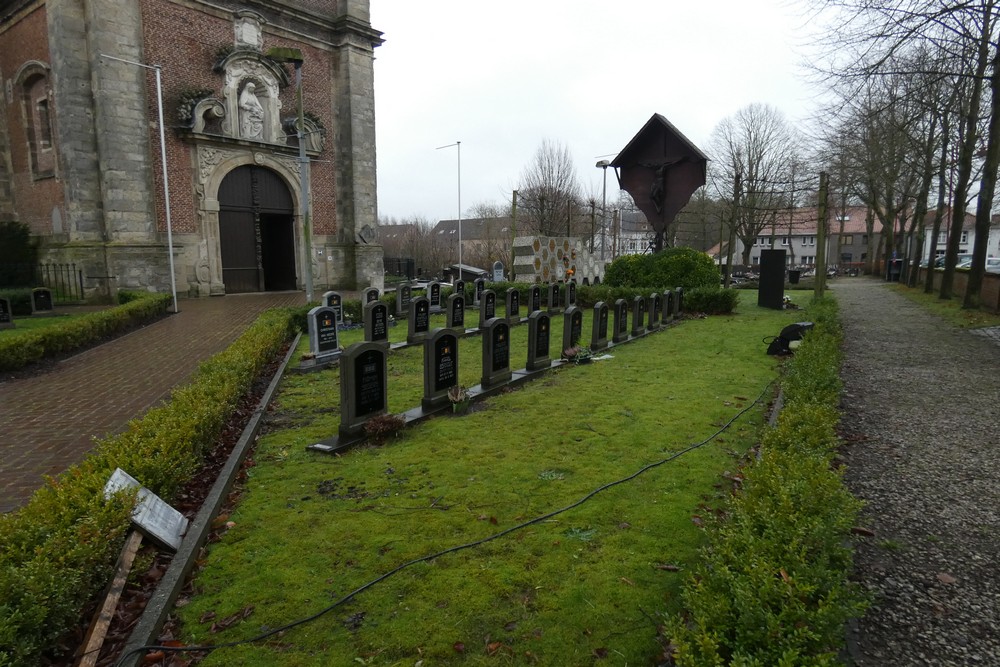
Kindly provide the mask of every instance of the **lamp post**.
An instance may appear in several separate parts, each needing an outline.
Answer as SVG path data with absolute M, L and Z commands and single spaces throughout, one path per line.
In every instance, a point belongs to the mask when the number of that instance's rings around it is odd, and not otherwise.
M 304 258 L 303 273 L 307 304 L 313 302 L 313 282 L 309 182 L 309 159 L 306 153 L 302 79 L 302 65 L 304 60 L 301 50 L 287 47 L 276 47 L 268 50 L 267 56 L 275 62 L 293 64 L 296 74 L 297 103 L 298 107 L 297 120 L 297 133 L 300 168 L 300 184 L 299 201 L 302 218 Z
M 461 140 L 454 143 L 436 148 L 436 150 L 453 147 L 457 147 L 457 182 L 458 218 L 458 250 L 459 280 L 462 276 L 462 219 L 461 196 Z
M 607 169 L 610 164 L 608 160 L 601 160 L 594 165 L 603 170 L 602 204 L 602 232 L 601 255 L 602 261 L 605 260 L 606 252 L 605 253 L 606 243 L 605 235 L 607 223 L 606 208 L 606 173 Z
M 104 54 L 100 57 L 148 69 L 154 70 L 156 83 L 159 134 L 161 154 L 161 167 L 163 178 L 164 201 L 167 232 L 169 263 L 173 309 L 174 314 L 179 312 L 177 299 L 172 234 L 171 213 L 167 167 L 166 154 L 161 75 L 162 66 L 156 65 L 149 65 Z

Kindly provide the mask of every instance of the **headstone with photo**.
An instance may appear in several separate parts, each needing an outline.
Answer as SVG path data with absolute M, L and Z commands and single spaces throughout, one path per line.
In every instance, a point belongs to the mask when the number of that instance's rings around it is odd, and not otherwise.
M 447 405 L 449 401 L 448 391 L 458 384 L 459 354 L 458 336 L 451 329 L 435 328 L 424 341 L 424 393 L 421 404 L 424 411 L 431 411 Z
M 564 292 L 564 307 L 568 308 L 576 305 L 577 299 L 577 285 L 574 279 L 567 282 Z
M 419 343 L 425 339 L 430 329 L 430 300 L 425 296 L 418 296 L 412 300 L 410 308 L 410 314 L 408 320 L 408 328 L 407 343 L 412 344 Z
M 673 291 L 667 290 L 663 293 L 664 305 L 664 321 L 668 322 L 674 319 L 675 315 L 675 299 Z
M 482 333 L 482 367 L 483 373 L 480 386 L 485 390 L 505 384 L 511 379 L 512 375 L 510 368 L 510 340 L 509 333 L 510 329 L 508 324 L 503 318 L 493 318 L 487 322 Z
M 485 289 L 485 285 L 486 281 L 484 277 L 478 277 L 474 282 L 474 303 L 473 305 L 477 306 L 481 303 Z
M 659 329 L 660 325 L 660 320 L 662 309 L 662 298 L 659 292 L 655 292 L 650 295 L 648 302 L 649 306 L 649 313 L 647 331 L 653 331 Z
M 507 320 L 511 325 L 515 325 L 521 323 L 520 312 L 520 294 L 517 288 L 508 288 L 506 292 L 505 301 L 505 309 Z
M 385 346 L 372 342 L 362 342 L 349 346 L 342 357 L 340 365 L 340 419 L 339 435 L 343 438 L 355 437 L 363 433 L 365 422 L 374 417 L 387 413 L 387 350 Z
M 564 312 L 562 347 L 562 352 L 580 345 L 582 337 L 582 322 L 583 314 L 581 310 L 575 306 L 568 306 Z
M 481 295 L 479 306 L 479 322 L 478 326 L 480 330 L 484 329 L 488 321 L 496 316 L 496 293 L 492 290 L 485 290 Z
M 617 344 L 627 341 L 629 337 L 628 330 L 628 305 L 626 299 L 617 299 L 614 308 L 614 327 L 612 341 Z
M 528 314 L 530 314 L 541 310 L 541 287 L 538 285 L 532 285 L 529 290 L 529 301 Z
M 0 296 L 0 329 L 13 328 L 15 326 L 9 299 Z
M 428 285 L 427 291 L 428 299 L 429 297 L 430 308 L 432 312 L 440 312 L 442 307 L 441 302 L 441 283 L 434 281 Z
M 412 299 L 412 287 L 405 283 L 397 286 L 396 293 L 396 319 L 402 319 L 408 317 L 409 312 Z
M 446 328 L 453 330 L 456 334 L 460 335 L 465 332 L 464 318 L 465 306 L 465 299 L 464 294 L 456 292 L 448 296 L 446 303 Z
M 608 347 L 608 335 L 609 307 L 604 301 L 599 301 L 595 304 L 593 313 L 592 336 L 590 347 L 592 351 L 596 351 L 604 349 Z
M 379 300 L 380 296 L 380 292 L 378 288 L 374 287 L 370 287 L 365 289 L 363 295 L 363 300 L 362 298 L 364 304 L 370 303 Z
M 560 312 L 560 283 L 551 283 L 548 287 L 548 313 L 553 314 Z
M 550 317 L 546 312 L 538 310 L 531 313 L 528 318 L 528 354 L 526 366 L 526 370 L 533 371 L 549 368 L 552 362 L 549 354 L 551 326 Z
M 364 341 L 378 344 L 389 347 L 388 332 L 388 305 L 380 301 L 375 301 L 366 304 L 364 308 Z
M 646 309 L 646 299 L 642 296 L 636 296 L 633 300 L 632 310 L 633 320 L 631 334 L 633 337 L 643 334 Z
M 318 362 L 335 358 L 341 354 L 339 343 L 338 325 L 335 308 L 319 306 L 311 309 L 308 313 L 307 318 L 310 352 Z
M 53 311 L 53 302 L 51 290 L 45 287 L 33 288 L 31 294 L 31 299 L 32 313 L 45 312 L 49 312 Z
M 336 320 L 338 324 L 343 324 L 343 317 L 342 298 L 340 294 L 334 291 L 328 291 L 323 294 L 322 303 L 324 306 L 334 309 L 336 316 Z

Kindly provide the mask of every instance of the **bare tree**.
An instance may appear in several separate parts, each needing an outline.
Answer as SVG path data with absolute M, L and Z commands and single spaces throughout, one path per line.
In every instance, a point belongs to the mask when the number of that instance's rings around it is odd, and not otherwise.
M 572 231 L 574 217 L 580 213 L 580 188 L 571 154 L 565 145 L 545 139 L 538 148 L 532 160 L 523 170 L 518 188 L 519 198 L 519 218 L 529 222 L 534 230 L 543 235 L 558 235 L 568 228 Z

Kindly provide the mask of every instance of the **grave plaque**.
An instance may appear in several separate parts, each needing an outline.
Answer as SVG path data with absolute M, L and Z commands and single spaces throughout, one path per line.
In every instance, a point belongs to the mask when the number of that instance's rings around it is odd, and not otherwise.
M 441 311 L 441 286 L 439 282 L 435 281 L 430 283 L 427 290 L 431 311 Z
M 648 302 L 649 306 L 649 314 L 647 330 L 652 331 L 658 329 L 660 325 L 659 320 L 661 313 L 661 295 L 657 292 L 655 292 L 650 295 Z
M 0 297 L 0 329 L 9 328 L 14 328 L 15 324 L 14 324 L 10 302 L 7 298 Z
M 106 483 L 104 489 L 104 498 L 110 498 L 115 492 L 132 488 L 137 488 L 136 503 L 131 515 L 131 521 L 142 533 L 159 544 L 168 547 L 174 551 L 178 550 L 190 521 L 182 514 L 159 497 L 144 487 L 134 478 L 120 468 L 116 468 Z
M 631 333 L 632 336 L 638 336 L 643 332 L 646 308 L 646 301 L 644 297 L 640 296 L 636 296 L 633 301 L 633 305 L 632 309 L 633 313 L 633 323 Z
M 666 290 L 663 295 L 664 301 L 664 321 L 668 322 L 673 319 L 675 314 L 674 299 L 674 293 L 670 290 Z
M 592 331 L 591 350 L 594 351 L 605 349 L 608 345 L 608 331 L 609 307 L 602 301 L 598 301 L 594 307 Z
M 509 326 L 503 318 L 492 318 L 486 324 L 482 337 L 483 352 L 482 363 L 483 375 L 481 381 L 482 388 L 487 389 L 502 385 L 511 380 Z
M 437 328 L 432 331 L 424 343 L 424 394 L 421 405 L 424 411 L 430 411 L 449 404 L 448 390 L 458 384 L 458 336 L 451 329 Z
M 627 321 L 628 313 L 628 305 L 625 299 L 617 299 L 615 305 L 613 342 L 617 344 L 628 340 L 628 325 Z
M 465 307 L 464 309 L 465 298 L 462 293 L 453 293 L 447 298 L 446 317 L 446 327 L 453 330 L 456 334 L 461 334 L 465 333 L 464 316 Z
M 308 329 L 311 354 L 318 360 L 329 359 L 340 355 L 338 332 L 338 323 L 336 317 L 336 312 L 332 307 L 320 306 L 311 309 L 308 314 Z
M 342 298 L 340 294 L 334 291 L 329 291 L 324 293 L 322 302 L 324 306 L 331 308 L 335 311 L 336 317 L 337 324 L 343 324 L 343 319 Z
M 566 288 L 564 293 L 565 307 L 576 306 L 577 290 L 577 284 L 572 280 L 566 284 Z
M 578 346 L 580 344 L 582 336 L 582 320 L 583 314 L 581 310 L 575 306 L 568 306 L 564 312 L 563 335 L 563 342 L 562 351 Z
M 679 317 L 683 312 L 683 303 L 684 287 L 675 287 L 676 297 L 676 307 L 675 314 Z
M 398 320 L 408 316 L 412 299 L 412 289 L 410 285 L 404 284 L 397 285 L 396 302 L 396 316 Z
M 478 306 L 481 303 L 485 289 L 485 279 L 481 277 L 474 280 L 474 305 Z
M 365 304 L 373 302 L 378 301 L 380 297 L 380 293 L 378 288 L 370 287 L 364 290 L 363 301 Z
M 479 316 L 479 329 L 484 329 L 487 322 L 495 317 L 496 305 L 496 296 L 494 290 L 486 290 L 482 293 L 479 305 L 480 318 Z
M 42 287 L 38 288 L 34 288 L 31 293 L 31 298 L 32 312 L 49 312 L 53 310 L 53 303 L 51 291 L 47 288 Z
M 519 291 L 515 288 L 509 288 L 506 292 L 506 297 L 505 302 L 507 320 L 512 325 L 519 324 L 521 320 L 520 315 L 520 307 L 519 302 L 520 296 Z
M 541 310 L 541 288 L 537 285 L 533 285 L 529 291 L 529 317 L 530 314 Z
M 550 367 L 552 362 L 549 355 L 550 339 L 550 315 L 540 310 L 531 313 L 528 318 L 528 357 L 526 367 L 527 371 L 535 371 Z
M 559 305 L 560 303 L 560 287 L 559 283 L 551 283 L 548 288 L 548 310 L 550 314 L 557 313 L 560 311 Z
M 408 322 L 408 331 L 407 342 L 410 344 L 415 344 L 420 342 L 425 339 L 429 331 L 430 317 L 430 303 L 428 298 L 424 296 L 419 296 L 412 300 Z
M 365 305 L 364 312 L 364 329 L 365 341 L 382 345 L 388 347 L 389 343 L 388 338 L 388 306 L 380 301 L 374 301 Z
M 373 342 L 355 343 L 347 348 L 341 361 L 341 403 L 340 407 L 341 421 L 339 432 L 341 437 L 357 436 L 363 432 L 365 422 L 369 419 L 387 412 L 387 351 L 384 346 Z

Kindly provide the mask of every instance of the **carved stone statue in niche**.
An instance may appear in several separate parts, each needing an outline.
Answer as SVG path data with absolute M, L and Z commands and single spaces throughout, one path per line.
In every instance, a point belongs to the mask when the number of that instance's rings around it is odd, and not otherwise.
M 250 82 L 245 85 L 239 99 L 240 121 L 240 136 L 245 139 L 264 140 L 264 126 L 265 116 L 263 108 L 256 96 L 255 91 L 256 87 L 254 83 Z

